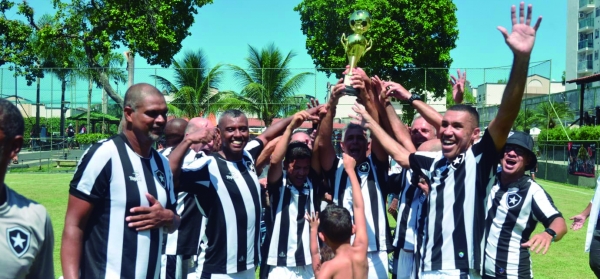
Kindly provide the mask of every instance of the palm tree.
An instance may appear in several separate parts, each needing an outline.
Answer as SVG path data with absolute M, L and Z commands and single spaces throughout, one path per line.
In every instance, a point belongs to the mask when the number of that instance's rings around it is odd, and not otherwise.
M 215 94 L 214 89 L 218 88 L 218 86 L 223 76 L 220 63 L 211 69 L 207 67 L 208 63 L 206 57 L 201 49 L 195 52 L 189 51 L 184 53 L 183 59 L 173 61 L 175 73 L 174 74 L 174 83 L 162 76 L 152 75 L 158 82 L 163 90 L 170 94 L 175 94 L 172 102 L 168 105 L 170 114 L 180 117 L 185 116 L 190 117 L 203 116 L 209 113 L 213 113 L 219 110 L 218 103 L 223 94 Z
M 61 82 L 61 95 L 60 134 L 63 138 L 65 130 L 65 96 L 67 84 L 73 74 L 76 63 L 77 57 L 84 55 L 82 50 L 73 45 L 71 41 L 65 38 L 61 38 L 50 41 L 42 41 L 38 33 L 34 33 L 32 39 L 37 57 L 37 63 L 44 72 L 53 74 Z M 52 29 L 57 22 L 53 17 L 48 14 L 44 14 L 38 21 L 37 25 L 39 28 L 38 32 L 42 33 Z M 37 126 L 39 114 L 36 119 L 36 133 L 39 131 Z M 38 79 L 38 88 L 39 86 L 39 77 Z
M 87 121 L 86 128 L 91 130 L 90 120 L 92 91 L 94 82 L 98 88 L 102 88 L 103 82 L 100 80 L 104 78 L 112 79 L 119 83 L 124 83 L 127 79 L 125 72 L 121 67 L 125 59 L 119 53 L 110 53 L 97 59 L 98 64 L 102 67 L 97 69 L 88 68 L 85 58 L 83 58 L 78 61 L 80 66 L 74 74 L 80 77 L 88 80 L 88 100 Z
M 535 116 L 537 112 L 531 109 L 526 108 L 520 110 L 518 115 L 513 124 L 513 130 L 522 131 L 528 133 L 529 133 L 530 129 L 535 126 L 535 122 L 536 120 Z
M 567 119 L 571 119 L 574 115 L 573 111 L 571 111 L 569 107 L 566 103 L 554 102 L 553 103 L 547 102 L 543 102 L 538 105 L 535 111 L 534 117 L 534 123 L 538 124 L 540 127 L 551 128 L 555 126 L 557 122 L 560 123 Z
M 291 114 L 297 106 L 298 101 L 295 95 L 302 85 L 305 79 L 313 73 L 308 72 L 304 72 L 294 75 L 288 67 L 295 54 L 291 51 L 284 56 L 274 44 L 272 44 L 260 50 L 249 45 L 249 55 L 246 59 L 249 69 L 245 70 L 238 66 L 230 65 L 234 72 L 235 77 L 243 88 L 240 94 L 231 93 L 231 96 L 224 98 L 222 102 L 227 104 L 223 108 L 239 108 L 255 114 L 268 126 L 272 123 L 273 119 L 278 116 L 283 117 Z

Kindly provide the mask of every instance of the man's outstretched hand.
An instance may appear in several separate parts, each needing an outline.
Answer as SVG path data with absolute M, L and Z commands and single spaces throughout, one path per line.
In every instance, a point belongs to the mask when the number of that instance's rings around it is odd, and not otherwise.
M 540 15 L 533 27 L 530 26 L 532 14 L 532 5 L 528 4 L 526 18 L 524 11 L 524 2 L 521 2 L 519 9 L 519 18 L 516 17 L 516 8 L 513 4 L 511 8 L 512 32 L 510 35 L 503 26 L 498 26 L 498 29 L 504 37 L 507 44 L 516 56 L 528 56 L 530 55 L 534 45 L 536 32 L 541 24 L 542 18 Z

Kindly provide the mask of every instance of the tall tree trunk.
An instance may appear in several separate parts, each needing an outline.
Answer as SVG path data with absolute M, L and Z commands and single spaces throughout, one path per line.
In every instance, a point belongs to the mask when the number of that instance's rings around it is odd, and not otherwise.
M 102 86 L 106 92 L 109 97 L 122 109 L 123 107 L 123 98 L 115 91 L 111 85 L 108 77 L 105 72 L 98 70 L 98 81 Z
M 90 123 L 91 105 L 92 91 L 93 85 L 93 81 L 91 77 L 89 78 L 88 93 L 88 101 L 87 120 L 87 126 L 86 124 L 87 129 L 92 129 L 91 131 L 93 132 L 93 127 L 91 127 Z
M 106 92 L 103 87 L 102 94 L 102 112 L 103 114 L 107 114 L 108 110 L 107 105 L 108 107 L 108 98 Z M 106 134 L 107 126 L 105 121 L 103 121 L 102 124 L 102 133 L 105 134 Z
M 61 80 L 61 102 L 60 111 L 61 109 L 60 116 L 60 134 L 61 138 L 64 137 L 65 127 L 65 104 L 66 84 L 66 78 L 63 80 Z

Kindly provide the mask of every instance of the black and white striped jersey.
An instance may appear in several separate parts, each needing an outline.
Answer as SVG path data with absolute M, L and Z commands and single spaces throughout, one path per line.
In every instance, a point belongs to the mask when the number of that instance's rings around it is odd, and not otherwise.
M 319 187 L 320 179 L 312 169 L 306 181 L 301 190 L 287 181 L 285 171 L 281 178 L 275 183 L 268 185 L 268 189 L 271 199 L 272 205 L 276 206 L 273 212 L 274 225 L 270 234 L 270 239 L 267 262 L 268 265 L 277 266 L 303 266 L 311 264 L 310 241 L 310 227 L 308 222 L 304 219 L 306 212 L 315 212 L 320 208 L 316 201 L 320 201 L 317 195 Z
M 219 274 L 227 274 L 241 272 L 255 267 L 260 259 L 259 253 L 260 247 L 259 243 L 261 212 L 261 188 L 255 170 L 255 162 L 263 148 L 263 143 L 259 139 L 248 142 L 244 152 L 243 159 L 239 161 L 227 161 L 218 153 L 214 153 L 196 160 L 189 164 L 182 167 L 180 182 L 181 190 L 196 195 L 202 213 L 205 217 L 206 227 L 200 245 L 198 263 L 204 273 Z
M 541 222 L 547 229 L 555 218 L 562 216 L 553 203 L 551 198 L 540 185 L 536 183 L 528 176 L 524 176 L 520 179 L 508 185 L 497 184 L 492 187 L 486 201 L 486 226 L 484 248 L 485 255 L 482 268 L 484 275 L 499 278 L 533 278 L 529 249 L 520 246 L 528 241 L 538 222 Z
M 462 269 L 480 269 L 481 255 L 481 243 L 483 239 L 485 212 L 484 204 L 486 195 L 486 189 L 492 185 L 495 170 L 498 162 L 499 156 L 490 133 L 486 132 L 480 141 L 463 153 L 451 160 L 445 159 L 440 151 L 435 159 L 417 152 L 409 156 L 411 168 L 415 174 L 422 174 L 429 179 L 430 191 L 427 202 L 426 218 L 423 229 L 424 236 L 422 248 L 420 246 L 421 271 L 449 270 Z
M 398 211 L 397 222 L 394 235 L 393 246 L 397 249 L 403 249 L 411 251 L 415 251 L 417 223 L 419 218 L 418 214 L 420 208 L 426 199 L 426 197 L 419 187 L 411 186 L 412 171 L 409 169 L 402 169 L 400 173 L 392 174 L 388 180 L 389 188 L 394 194 L 398 194 Z
M 387 198 L 387 177 L 388 171 L 387 162 L 381 162 L 371 155 L 364 162 L 356 166 L 356 173 L 361 186 L 365 209 L 365 215 L 367 223 L 368 245 L 368 251 L 389 251 L 393 250 L 391 233 L 389 229 L 385 199 Z M 330 186 L 333 190 L 333 202 L 338 205 L 348 209 L 353 217 L 353 207 L 351 189 L 351 184 L 343 165 L 343 160 L 336 158 L 330 171 L 325 172 L 326 177 Z
M 166 208 L 175 211 L 175 196 L 173 191 L 172 176 L 168 161 L 156 151 L 152 149 L 150 158 L 143 158 L 134 152 L 124 135 L 120 134 L 92 145 L 84 154 L 78 164 L 73 178 L 70 184 L 70 194 L 93 204 L 93 210 L 89 217 L 84 234 L 82 256 L 80 268 L 82 278 L 158 278 L 160 271 L 160 259 L 163 234 L 163 228 L 140 231 L 129 227 L 125 218 L 132 215 L 129 210 L 134 207 L 149 206 L 145 193 L 151 194 Z
M 203 217 L 200 211 L 195 195 L 180 191 L 177 195 L 177 201 L 176 212 L 181 218 L 181 222 L 178 230 L 168 235 L 165 239 L 164 244 L 165 246 L 163 252 L 167 255 L 175 255 L 192 256 L 198 254 L 199 241 L 201 238 L 200 232 L 204 229 Z M 201 151 L 197 153 L 190 149 L 184 154 L 183 165 L 187 165 L 195 160 L 204 156 L 204 152 Z M 158 152 L 168 158 L 174 147 L 168 147 Z

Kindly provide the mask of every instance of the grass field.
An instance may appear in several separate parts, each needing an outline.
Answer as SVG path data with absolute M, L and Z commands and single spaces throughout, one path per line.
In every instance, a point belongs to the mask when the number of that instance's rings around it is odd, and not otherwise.
M 6 184 L 13 189 L 29 198 L 39 202 L 47 208 L 51 217 L 55 233 L 54 266 L 57 277 L 62 274 L 60 264 L 60 245 L 68 194 L 68 184 L 73 174 L 42 174 L 8 173 L 6 179 Z M 532 255 L 535 278 L 595 278 L 588 265 L 588 254 L 584 253 L 584 248 L 586 227 L 574 232 L 570 230 L 563 240 L 552 245 L 547 255 Z M 552 197 L 556 205 L 563 214 L 567 220 L 567 225 L 571 225 L 568 218 L 579 213 L 585 208 L 592 198 L 594 191 L 590 189 L 585 189 L 542 180 L 538 181 Z M 535 233 L 543 231 L 540 224 Z

